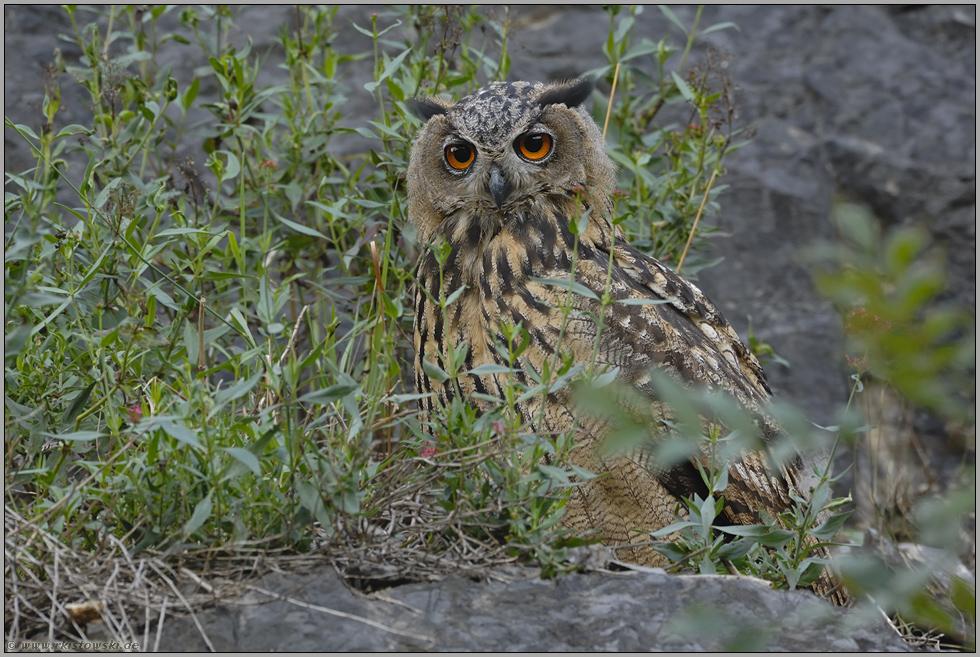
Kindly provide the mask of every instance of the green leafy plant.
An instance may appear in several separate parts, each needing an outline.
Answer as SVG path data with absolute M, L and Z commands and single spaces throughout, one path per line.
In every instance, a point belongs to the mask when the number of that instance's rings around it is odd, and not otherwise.
M 811 254 L 822 264 L 816 280 L 818 289 L 832 301 L 844 317 L 848 340 L 847 351 L 853 364 L 878 379 L 887 381 L 911 402 L 946 417 L 969 419 L 974 391 L 972 367 L 975 361 L 975 319 L 968 310 L 950 303 L 936 303 L 947 284 L 943 253 L 930 247 L 927 233 L 919 227 L 898 227 L 884 234 L 864 207 L 841 203 L 836 209 L 835 219 L 842 235 L 842 243 L 835 247 L 816 247 Z
M 686 66 L 693 44 L 707 33 L 736 27 L 730 23 L 721 23 L 699 30 L 702 7 L 697 10 L 692 26 L 688 27 L 666 6 L 659 10 L 687 36 L 682 50 L 665 38 L 656 43 L 644 37 L 637 43 L 633 33 L 637 17 L 645 8 L 631 5 L 627 13 L 617 5 L 606 6 L 610 16 L 610 34 L 604 49 L 610 65 L 589 73 L 602 76 L 619 92 L 609 103 L 596 103 L 596 120 L 608 129 L 608 153 L 622 169 L 617 211 L 631 243 L 692 277 L 701 269 L 718 263 L 691 258 L 683 265 L 690 249 L 695 253 L 712 231 L 700 226 L 700 219 L 718 211 L 717 197 L 727 187 L 716 183 L 724 174 L 723 159 L 745 144 L 734 140 L 743 131 L 735 126 L 734 86 L 723 70 L 721 55 L 712 51 L 698 66 Z M 682 55 L 676 70 L 670 71 L 668 64 L 679 51 Z M 672 110 L 668 122 L 663 122 L 661 112 L 666 108 Z M 679 124 L 677 117 L 687 117 Z
M 82 57 L 59 64 L 87 91 L 93 120 L 87 125 L 58 125 L 60 90 L 52 78 L 39 129 L 5 123 L 32 150 L 38 165 L 27 172 L 8 172 L 5 200 L 5 493 L 11 506 L 80 550 L 97 550 L 113 537 L 133 550 L 188 554 L 195 550 L 281 548 L 304 551 L 322 543 L 361 545 L 367 526 L 386 524 L 392 492 L 423 485 L 463 492 L 462 481 L 481 480 L 476 497 L 446 495 L 445 514 L 495 501 L 493 526 L 508 550 L 546 550 L 567 540 L 556 528 L 569 475 L 532 465 L 545 453 L 566 453 L 570 446 L 530 435 L 515 425 L 493 432 L 464 408 L 446 409 L 445 423 L 462 451 L 497 435 L 499 465 L 476 459 L 466 469 L 401 467 L 423 435 L 415 417 L 409 371 L 412 271 L 419 248 L 406 218 L 402 177 L 417 121 L 405 113 L 405 99 L 429 93 L 464 93 L 508 74 L 509 13 L 423 7 L 378 11 L 367 24 L 352 26 L 364 38 L 356 53 L 337 50 L 337 9 L 297 8 L 295 24 L 280 33 L 285 72 L 274 87 L 258 83 L 270 56 L 231 42 L 237 10 L 69 6 L 70 34 Z M 373 79 L 365 87 L 377 101 L 378 115 L 357 127 L 343 127 L 347 67 L 363 58 L 373 61 Z M 163 47 L 201 61 L 191 79 L 181 79 L 156 58 Z M 348 135 L 361 139 L 363 153 L 340 158 L 333 142 Z M 204 152 L 200 165 L 185 153 L 189 143 Z
M 662 467 L 694 458 L 707 460 L 707 464 L 697 466 L 707 495 L 686 497 L 675 511 L 678 521 L 650 534 L 655 549 L 671 559 L 673 571 L 689 569 L 699 573 L 742 572 L 772 581 L 776 586 L 792 590 L 815 582 L 828 562 L 818 551 L 830 546 L 851 512 L 840 510 L 851 501 L 849 497 L 832 498 L 831 488 L 836 479 L 831 476 L 829 464 L 815 473 L 812 490 L 791 492 L 794 504 L 776 518 L 763 514 L 763 525 L 732 525 L 721 517 L 725 502 L 723 494 L 729 484 L 729 463 L 744 451 L 763 448 L 757 424 L 748 412 L 725 395 L 685 389 L 669 379 L 653 374 L 658 399 L 671 409 L 672 418 L 652 427 L 646 420 L 619 420 L 606 448 L 612 453 L 646 446 L 651 452 L 651 459 Z M 792 459 L 797 452 L 822 443 L 826 438 L 814 435 L 815 428 L 791 408 L 776 407 L 770 410 L 787 434 L 767 447 L 771 463 Z M 616 403 L 615 399 L 594 400 L 595 410 Z M 836 426 L 829 429 L 837 432 L 835 446 L 844 434 Z M 621 399 L 629 394 L 622 391 L 615 394 Z
M 841 313 L 846 336 L 845 357 L 855 382 L 852 397 L 863 396 L 862 412 L 884 425 L 872 428 L 880 435 L 873 443 L 868 432 L 849 437 L 858 463 L 861 451 L 870 453 L 872 464 L 887 463 L 897 455 L 878 453 L 915 449 L 896 440 L 909 433 L 908 418 L 914 409 L 935 415 L 949 426 L 975 425 L 975 313 L 949 299 L 943 252 L 930 245 L 927 232 L 915 226 L 895 226 L 884 231 L 865 207 L 840 202 L 833 213 L 841 238 L 838 244 L 821 244 L 810 249 L 809 256 L 817 266 L 816 285 Z M 946 555 L 911 566 L 882 563 L 880 557 L 867 554 L 841 565 L 851 587 L 874 598 L 880 605 L 921 629 L 934 630 L 950 636 L 947 644 L 962 647 L 975 645 L 975 588 L 947 565 L 971 550 L 964 528 L 968 516 L 975 512 L 975 468 L 968 447 L 964 447 L 963 463 L 942 486 L 912 491 L 913 476 L 908 474 L 902 497 L 912 502 L 898 509 L 877 484 L 878 471 L 860 472 L 861 480 L 871 481 L 861 502 L 873 506 L 872 527 L 886 542 L 910 541 L 933 548 Z M 898 424 L 885 422 L 886 416 L 878 404 L 892 398 L 904 411 Z M 927 637 L 916 640 L 928 645 L 943 645 L 943 641 Z M 871 386 L 877 393 L 871 398 L 865 386 Z M 881 436 L 882 431 L 896 436 Z

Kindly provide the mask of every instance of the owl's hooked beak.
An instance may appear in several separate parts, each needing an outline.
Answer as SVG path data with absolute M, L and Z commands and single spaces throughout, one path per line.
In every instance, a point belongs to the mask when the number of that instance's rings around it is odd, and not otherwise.
M 504 203 L 513 190 L 513 186 L 504 176 L 502 170 L 498 164 L 493 164 L 490 169 L 490 174 L 488 187 L 491 195 L 498 209 L 501 209 Z

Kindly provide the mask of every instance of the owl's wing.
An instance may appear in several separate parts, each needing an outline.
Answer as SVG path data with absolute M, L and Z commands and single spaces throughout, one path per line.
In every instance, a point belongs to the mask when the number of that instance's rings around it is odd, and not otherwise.
M 743 343 L 732 326 L 728 323 L 714 304 L 694 285 L 686 281 L 660 262 L 626 244 L 620 244 L 614 250 L 615 261 L 619 267 L 639 288 L 636 292 L 640 294 L 646 293 L 655 298 L 666 300 L 672 309 L 691 323 L 700 333 L 696 339 L 704 349 L 721 354 L 726 362 L 738 370 L 748 386 L 764 400 L 771 395 L 762 367 L 756 357 Z M 732 384 L 732 378 L 740 378 L 732 372 L 726 381 Z M 707 383 L 695 374 L 694 380 Z
M 595 354 L 596 365 L 620 367 L 620 378 L 655 400 L 656 396 L 649 374 L 654 367 L 684 385 L 695 385 L 730 394 L 754 415 L 765 440 L 777 436 L 780 428 L 764 414 L 770 393 L 761 366 L 718 310 L 697 287 L 685 281 L 661 263 L 624 244 L 614 249 L 610 268 L 609 254 L 597 249 L 593 257 L 582 257 L 576 264 L 576 282 L 590 289 L 594 295 L 573 294 L 570 298 L 554 283 L 528 282 L 529 293 L 556 309 L 569 298 L 574 316 L 563 333 L 562 349 L 571 349 L 579 362 L 587 362 Z M 774 517 L 792 504 L 789 488 L 798 487 L 800 462 L 773 469 L 765 451 L 745 451 L 730 466 L 724 514 L 732 524 L 760 523 L 759 506 Z M 651 464 L 660 482 L 675 496 L 708 495 L 695 461 L 707 466 L 706 455 L 665 469 Z M 542 276 L 548 280 L 568 280 L 568 270 L 555 269 Z M 607 290 L 614 301 L 603 310 L 599 300 Z M 594 319 L 602 314 L 604 326 L 597 332 Z
M 657 395 L 649 372 L 655 368 L 685 385 L 700 386 L 730 394 L 750 412 L 766 441 L 781 439 L 781 427 L 766 414 L 770 394 L 763 369 L 719 311 L 697 287 L 685 281 L 661 263 L 624 244 L 604 247 L 602 241 L 580 244 L 576 258 L 570 258 L 571 249 L 553 248 L 556 243 L 545 230 L 539 237 L 528 231 L 535 249 L 504 249 L 488 254 L 496 275 L 482 289 L 484 316 L 493 335 L 499 318 L 524 325 L 532 338 L 526 352 L 540 375 L 542 358 L 560 358 L 560 352 L 571 351 L 577 362 L 620 368 L 618 377 L 655 402 Z M 724 510 L 718 524 L 760 524 L 760 509 L 775 518 L 792 505 L 791 489 L 808 498 L 803 485 L 801 458 L 776 466 L 764 450 L 743 450 L 729 466 Z M 703 453 L 685 462 L 665 467 L 647 461 L 645 471 L 676 500 L 698 494 L 705 499 L 709 494 L 697 466 L 708 466 L 707 454 Z M 609 479 L 624 488 L 587 507 L 589 512 L 615 502 L 617 512 L 629 513 L 633 507 L 616 502 L 618 495 L 636 501 L 644 476 L 632 470 L 637 479 L 629 482 L 627 474 Z M 840 605 L 846 598 L 833 575 L 827 572 L 812 586 L 818 594 L 835 595 Z M 548 396 L 547 404 L 569 405 L 556 414 L 567 419 L 577 412 L 564 395 Z M 548 416 L 539 405 L 529 404 L 526 420 Z M 603 307 L 601 300 L 606 293 L 614 302 Z M 574 262 L 574 285 L 563 283 L 570 280 Z
M 783 429 L 765 413 L 771 393 L 761 365 L 720 312 L 696 286 L 685 281 L 660 262 L 624 244 L 613 249 L 614 260 L 626 277 L 636 284 L 635 293 L 665 300 L 663 305 L 640 306 L 651 310 L 641 311 L 647 321 L 666 323 L 674 327 L 685 326 L 685 319 L 702 335 L 683 329 L 675 332 L 676 346 L 689 345 L 694 358 L 680 358 L 689 380 L 713 386 L 722 378 L 720 388 L 732 394 L 752 412 L 765 440 L 779 440 Z M 723 493 L 725 500 L 724 515 L 734 524 L 752 524 L 760 522 L 759 508 L 774 518 L 791 506 L 790 489 L 809 500 L 810 494 L 803 484 L 802 459 L 798 456 L 791 462 L 775 467 L 764 450 L 744 450 L 730 466 L 728 487 Z M 834 570 L 828 567 L 813 584 L 814 591 L 840 605 L 850 604 L 851 600 Z M 686 466 L 692 464 L 683 464 L 659 475 L 661 481 L 674 495 L 683 494 L 686 487 L 703 485 L 698 474 Z M 613 349 L 618 341 L 637 338 L 624 331 L 621 335 L 611 334 L 607 346 Z M 821 547 L 816 554 L 826 557 L 828 552 Z M 811 545 L 816 540 L 806 537 Z

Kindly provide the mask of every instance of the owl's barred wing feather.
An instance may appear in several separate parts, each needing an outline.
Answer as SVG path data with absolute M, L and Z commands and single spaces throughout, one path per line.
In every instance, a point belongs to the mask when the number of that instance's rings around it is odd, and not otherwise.
M 616 262 L 628 276 L 639 283 L 654 295 L 668 301 L 675 309 L 689 318 L 730 364 L 736 366 L 751 385 L 761 394 L 769 396 L 771 392 L 765 380 L 765 374 L 758 360 L 745 346 L 733 328 L 709 299 L 694 285 L 682 279 L 662 263 L 638 251 L 627 244 L 617 244 L 614 250 Z
M 714 305 L 696 286 L 684 280 L 664 265 L 626 245 L 620 245 L 613 250 L 622 270 L 632 279 L 638 281 L 651 296 L 669 302 L 661 306 L 647 306 L 641 313 L 654 320 L 666 320 L 678 329 L 675 335 L 683 336 L 684 344 L 672 346 L 682 356 L 671 363 L 678 367 L 682 379 L 730 394 L 754 415 L 762 438 L 767 442 L 779 438 L 780 428 L 765 412 L 771 393 L 765 379 L 765 374 L 755 355 L 744 345 L 733 328 Z M 726 501 L 725 513 L 732 522 L 739 524 L 760 522 L 759 507 L 774 517 L 791 505 L 790 488 L 799 488 L 801 462 L 797 460 L 776 470 L 764 451 L 743 451 L 740 459 L 731 465 L 728 488 L 724 494 Z M 659 349 L 657 345 L 649 344 L 651 350 Z M 683 319 L 674 322 L 675 313 Z
M 569 295 L 560 285 L 536 282 L 570 280 L 571 269 L 556 262 L 554 268 L 536 271 L 525 287 L 539 304 L 521 301 L 511 314 L 527 316 L 533 327 L 554 326 L 544 335 L 539 327 L 534 341 L 553 342 L 562 333 L 561 349 L 572 351 L 577 363 L 590 363 L 594 355 L 597 372 L 607 367 L 619 367 L 619 377 L 655 401 L 657 395 L 650 378 L 653 368 L 686 386 L 700 386 L 731 395 L 756 416 L 762 438 L 769 441 L 779 429 L 764 413 L 769 393 L 761 367 L 714 305 L 696 288 L 658 262 L 625 245 L 615 248 L 612 253 L 580 244 L 575 280 L 593 293 Z M 772 469 L 764 452 L 746 452 L 731 466 L 725 512 L 731 523 L 760 522 L 758 507 L 775 516 L 792 504 L 788 489 L 798 486 L 798 462 L 778 470 Z M 693 464 L 658 469 L 654 466 L 663 485 L 677 498 L 705 493 L 701 479 Z M 607 291 L 613 301 L 603 310 L 600 299 Z M 571 313 L 567 317 L 559 310 L 568 300 Z M 528 317 L 528 308 L 547 308 L 532 311 L 536 316 Z M 564 333 L 555 329 L 564 320 Z M 501 296 L 498 304 L 513 297 Z M 602 327 L 595 321 L 602 315 Z
M 530 268 L 534 275 L 526 280 L 523 290 L 510 279 L 511 293 L 493 297 L 500 314 L 523 318 L 530 324 L 533 341 L 549 345 L 545 351 L 570 350 L 578 363 L 593 363 L 596 368 L 619 367 L 619 376 L 654 401 L 657 395 L 649 377 L 653 368 L 685 385 L 701 386 L 731 395 L 753 415 L 763 441 L 780 440 L 780 427 L 766 413 L 770 392 L 761 366 L 712 302 L 697 287 L 680 278 L 666 266 L 624 244 L 608 250 L 579 243 L 573 286 L 561 283 L 572 280 L 571 262 L 558 257 L 550 261 L 551 269 Z M 603 527 L 606 535 L 616 534 L 621 544 L 635 543 L 635 529 L 651 530 L 650 519 L 664 517 L 665 502 L 709 494 L 696 465 L 709 466 L 707 453 L 666 468 L 645 459 L 649 451 L 623 457 L 617 462 L 605 462 L 592 453 L 582 466 L 613 475 L 569 510 L 590 518 L 591 527 Z M 792 493 L 808 495 L 801 485 L 801 459 L 775 467 L 765 450 L 743 450 L 729 463 L 728 486 L 722 493 L 725 503 L 719 524 L 745 525 L 762 523 L 765 515 L 776 518 L 793 505 Z M 604 427 L 591 427 L 567 398 L 560 398 L 559 409 L 533 409 L 548 418 L 557 414 L 575 417 L 593 435 L 602 435 Z M 813 585 L 818 594 L 831 594 L 836 603 L 845 604 L 848 599 L 829 572 Z M 627 548 L 632 560 L 643 562 L 647 557 L 642 548 Z M 600 300 L 607 291 L 613 302 L 604 309 Z M 598 516 L 611 510 L 616 519 L 602 521 Z M 549 259 L 528 258 L 538 266 Z M 664 416 L 671 410 L 654 404 Z M 556 215 L 556 226 L 564 225 L 563 217 Z

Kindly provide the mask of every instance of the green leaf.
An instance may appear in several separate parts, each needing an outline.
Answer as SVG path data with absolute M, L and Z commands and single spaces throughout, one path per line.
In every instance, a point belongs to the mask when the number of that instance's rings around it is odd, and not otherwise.
M 351 19 L 350 23 L 356 30 L 372 39 L 374 38 L 374 33 L 370 30 L 363 28 L 359 26 Z
M 68 136 L 76 135 L 78 134 L 91 135 L 93 132 L 84 126 L 77 124 L 72 124 L 63 128 L 62 128 L 54 138 L 56 140 Z
M 708 27 L 699 34 L 699 37 L 717 31 L 725 29 L 733 28 L 737 31 L 741 31 L 738 25 L 732 22 L 722 22 Z
M 704 557 L 701 557 L 698 563 L 698 573 L 704 575 L 717 575 L 717 568 L 712 560 Z
M 720 499 L 716 500 L 713 496 L 707 495 L 701 503 L 699 510 L 699 514 L 701 518 L 700 528 L 702 537 L 707 539 L 712 535 L 711 531 L 711 527 L 719 510 L 716 502 L 724 502 Z
M 719 526 L 717 529 L 729 534 L 750 538 L 761 545 L 768 547 L 780 547 L 786 544 L 796 536 L 792 531 L 775 528 L 771 528 L 761 525 L 747 525 L 745 526 Z
M 584 297 L 598 301 L 599 297 L 588 287 L 576 281 L 534 277 L 528 277 L 532 282 L 544 285 L 553 285 L 567 290 L 570 288 L 572 292 Z
M 199 347 L 198 332 L 195 324 L 191 321 L 185 321 L 182 333 L 183 340 L 187 361 L 196 365 L 199 361 Z
M 335 502 L 339 502 L 338 506 L 340 507 L 343 512 L 352 515 L 357 514 L 360 510 L 360 501 L 356 489 L 344 489 L 338 499 L 335 495 Z
M 62 426 L 70 425 L 75 420 L 85 407 L 97 382 L 94 381 L 76 395 L 71 404 L 62 417 Z
M 146 290 L 147 297 L 154 302 L 158 301 L 168 308 L 175 311 L 179 311 L 180 309 L 172 297 L 160 288 L 164 281 L 163 279 L 154 283 L 151 287 Z
M 57 296 L 53 294 L 48 294 L 40 292 L 27 292 L 17 299 L 18 304 L 29 307 L 40 307 L 53 305 L 61 303 L 65 300 L 65 296 Z M 52 290 L 64 294 L 68 293 L 61 290 Z
M 665 5 L 658 5 L 659 10 L 675 25 L 683 32 L 686 37 L 690 33 L 681 20 L 674 13 L 674 12 Z
M 273 216 L 284 225 L 293 230 L 299 233 L 319 238 L 325 240 L 329 240 L 326 236 L 312 228 L 303 225 L 285 218 L 273 211 Z
M 256 279 L 256 277 L 239 273 L 219 271 L 211 271 L 203 273 L 200 277 L 201 280 L 210 281 L 220 281 L 238 279 Z M 228 236 L 232 235 L 230 232 Z
M 587 229 L 590 215 L 591 215 L 592 208 L 590 207 L 576 217 L 569 224 L 569 230 L 575 235 L 581 235 L 585 233 Z
M 620 60 L 621 62 L 625 62 L 640 56 L 654 53 L 658 51 L 658 45 L 652 42 L 647 39 L 643 39 L 640 44 L 634 45 L 624 54 Z
M 156 233 L 156 237 L 175 236 L 181 236 L 193 234 L 212 234 L 208 230 L 185 227 L 177 228 L 167 229 Z
M 472 393 L 469 397 L 476 400 L 485 401 L 495 405 L 500 405 L 505 403 L 505 400 L 495 396 L 487 394 L 481 393 Z M 435 393 L 430 393 L 424 396 L 433 396 Z
M 861 249 L 870 253 L 875 251 L 880 240 L 879 231 L 869 211 L 862 206 L 849 203 L 840 203 L 834 209 L 834 217 L 843 236 Z
M 159 423 L 159 427 L 170 436 L 180 442 L 195 448 L 203 452 L 204 448 L 196 434 L 184 427 L 171 421 L 163 421 Z
M 846 520 L 853 512 L 853 510 L 831 516 L 828 520 L 816 527 L 808 531 L 807 533 L 823 541 L 831 540 L 838 532 Z
M 620 371 L 620 367 L 617 366 L 604 373 L 596 377 L 592 382 L 591 387 L 594 389 L 602 388 L 613 383 Z
M 569 483 L 570 479 L 570 474 L 564 469 L 548 465 L 541 463 L 535 465 L 536 469 L 551 480 L 563 484 Z
M 42 435 L 54 439 L 72 442 L 86 442 L 95 440 L 102 436 L 107 435 L 106 433 L 98 431 L 76 431 L 74 432 L 59 434 L 49 433 L 43 432 Z
M 389 77 L 400 67 L 402 62 L 412 49 L 410 46 L 392 60 L 387 63 L 381 75 L 376 81 L 367 83 L 364 86 L 365 90 L 372 93 L 380 83 Z
M 502 365 L 489 363 L 485 363 L 463 373 L 465 375 L 481 375 L 507 373 L 512 373 L 512 368 Z
M 185 112 L 190 108 L 196 98 L 197 97 L 200 85 L 200 79 L 196 76 L 181 98 L 181 106 Z
M 239 308 L 235 307 L 230 310 L 231 318 L 237 329 L 240 335 L 244 337 L 252 349 L 256 348 L 256 344 L 249 328 L 248 323 Z
M 468 288 L 468 286 L 464 285 L 457 289 L 448 296 L 445 301 L 444 306 L 447 307 L 457 300 Z
M 736 526 L 722 526 L 717 528 L 726 533 L 744 537 L 755 538 L 767 535 L 770 531 L 770 527 L 763 525 L 740 525 Z
M 220 181 L 221 182 L 235 178 L 241 170 L 240 162 L 237 156 L 232 152 L 225 150 L 219 150 L 212 153 L 211 157 L 215 157 L 216 154 L 221 153 L 227 156 L 228 159 L 227 164 L 222 167 L 222 171 Z
M 444 382 L 450 378 L 448 373 L 447 373 L 438 366 L 426 359 L 423 359 L 422 364 L 424 373 L 430 378 L 434 379 L 440 383 Z
M 250 470 L 257 476 L 261 476 L 261 468 L 259 460 L 256 455 L 246 449 L 237 447 L 227 447 L 223 450 L 228 453 Z
M 673 543 L 668 543 L 666 544 L 657 544 L 652 546 L 654 550 L 664 555 L 672 562 L 676 562 L 688 556 L 688 554 L 685 550 Z
M 119 186 L 122 182 L 122 178 L 115 178 L 106 185 L 96 198 L 94 205 L 95 208 L 102 208 L 107 201 L 112 190 Z
M 211 516 L 213 508 L 210 491 L 207 496 L 198 502 L 190 520 L 183 526 L 183 534 L 185 538 L 197 531 Z
M 397 394 L 386 397 L 381 401 L 388 403 L 399 404 L 403 404 L 411 401 L 415 401 L 432 397 L 435 393 L 416 393 L 414 394 Z
M 332 519 L 322 500 L 319 490 L 311 483 L 301 479 L 296 481 L 295 485 L 298 499 L 301 505 L 309 511 L 311 515 L 321 523 L 325 527 L 332 527 Z
M 195 258 L 195 262 L 198 262 L 207 257 L 217 244 L 229 233 L 225 231 L 223 232 L 212 236 L 206 244 L 200 248 L 198 253 Z
M 682 96 L 689 102 L 696 105 L 696 96 L 688 84 L 674 71 L 671 72 L 672 77 Z
M 324 405 L 345 397 L 359 388 L 356 384 L 338 383 L 323 389 L 313 391 L 300 397 L 298 401 L 305 403 Z
M 677 522 L 667 526 L 657 531 L 650 533 L 650 536 L 656 538 L 663 537 L 682 529 L 699 526 L 698 522 L 683 521 L 681 522 Z
M 723 560 L 732 561 L 744 557 L 755 545 L 754 541 L 742 539 L 736 539 L 730 542 L 722 544 L 713 554 L 713 557 L 719 560 Z
M 33 327 L 31 324 L 27 323 L 19 326 L 11 332 L 5 335 L 5 343 L 3 351 L 4 360 L 8 367 L 15 367 L 16 363 L 16 357 L 24 351 L 29 342 Z M 4 398 L 6 403 L 11 404 L 16 403 L 5 396 Z
M 250 391 L 258 382 L 262 376 L 262 372 L 259 372 L 247 380 L 241 381 L 230 387 L 217 392 L 214 398 L 214 406 L 208 415 L 208 419 L 213 418 L 217 412 L 224 408 L 229 402 L 240 398 Z
M 5 124 L 12 127 L 19 132 L 28 136 L 36 140 L 39 140 L 39 138 L 30 127 L 22 124 L 12 124 L 5 116 Z
M 712 492 L 723 492 L 728 487 L 729 469 L 722 467 L 716 475 L 716 479 L 712 487 Z

